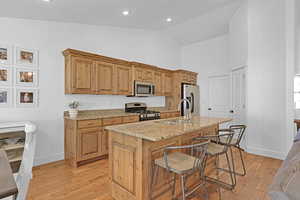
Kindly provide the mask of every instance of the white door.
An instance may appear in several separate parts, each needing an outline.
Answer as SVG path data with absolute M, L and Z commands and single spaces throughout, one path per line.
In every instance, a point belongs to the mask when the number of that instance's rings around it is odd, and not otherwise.
M 246 77 L 245 68 L 238 68 L 240 69 L 233 70 L 231 74 L 232 86 L 232 92 L 231 90 L 232 96 L 232 105 L 231 116 L 233 120 L 231 123 L 234 124 L 239 124 L 246 125 Z M 245 149 L 246 147 L 246 138 L 244 137 L 241 142 L 241 147 Z
M 210 117 L 219 117 L 232 118 L 233 120 L 229 123 L 223 124 L 220 128 L 227 128 L 231 124 L 246 124 L 245 116 L 245 112 L 246 106 L 245 107 L 246 81 L 246 76 L 244 67 L 234 70 L 229 74 L 222 75 L 209 77 L 209 103 L 208 112 Z
M 244 68 L 240 68 L 236 70 L 233 70 L 231 75 L 232 77 L 232 92 L 231 90 L 232 96 L 232 104 L 231 108 L 232 108 L 231 112 L 233 120 L 232 123 L 235 124 L 245 124 L 245 117 L 246 101 L 245 103 L 246 97 L 246 84 L 246 79 L 245 70 Z
M 216 117 L 227 118 L 231 117 L 231 112 L 230 114 L 231 106 L 231 85 L 230 74 L 224 74 L 226 75 L 213 76 L 209 77 L 209 97 L 208 101 L 209 101 L 208 111 L 209 117 Z M 224 124 L 219 128 L 223 128 L 228 127 L 229 124 Z

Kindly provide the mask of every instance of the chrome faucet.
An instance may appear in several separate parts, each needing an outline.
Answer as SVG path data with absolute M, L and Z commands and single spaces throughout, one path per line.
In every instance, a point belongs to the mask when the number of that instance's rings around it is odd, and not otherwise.
M 191 121 L 192 116 L 191 109 L 191 102 L 186 98 L 182 98 L 184 99 L 181 99 L 178 105 L 178 110 L 181 111 L 181 105 L 183 102 L 187 102 L 189 106 L 188 107 L 188 112 L 184 115 L 184 119 L 190 121 Z

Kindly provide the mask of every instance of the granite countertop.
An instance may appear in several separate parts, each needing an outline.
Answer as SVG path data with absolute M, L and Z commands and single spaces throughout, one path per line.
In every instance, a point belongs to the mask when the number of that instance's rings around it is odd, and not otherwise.
M 106 110 L 85 110 L 79 111 L 78 116 L 75 118 L 70 118 L 67 110 L 64 113 L 64 118 L 74 120 L 81 120 L 100 119 L 105 118 L 120 117 L 136 115 L 140 115 L 136 113 L 129 113 L 124 111 L 126 110 L 122 109 L 110 109 Z M 177 110 L 173 110 L 163 107 L 149 107 L 148 110 L 158 111 L 162 113 L 167 112 L 177 112 Z
M 104 128 L 107 130 L 131 136 L 136 137 L 155 142 L 173 137 L 178 136 L 191 132 L 199 130 L 203 128 L 210 127 L 208 126 L 224 123 L 233 120 L 229 118 L 212 118 L 206 117 L 194 116 L 191 123 L 181 123 L 169 124 L 166 121 L 177 119 L 182 119 L 182 117 L 169 119 L 157 120 L 135 123 L 119 125 L 111 126 Z

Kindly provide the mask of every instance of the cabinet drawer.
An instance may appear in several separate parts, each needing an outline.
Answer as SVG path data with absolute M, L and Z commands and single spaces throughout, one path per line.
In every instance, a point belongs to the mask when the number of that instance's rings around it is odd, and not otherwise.
M 82 120 L 78 121 L 78 128 L 85 128 L 94 127 L 98 127 L 102 126 L 102 124 L 101 120 L 96 119 L 94 120 Z
M 140 121 L 139 120 L 139 116 L 129 116 L 127 117 L 123 117 L 123 123 L 132 123 Z
M 122 117 L 114 117 L 116 118 L 111 118 L 103 119 L 103 126 L 107 126 L 112 125 L 121 124 L 122 122 Z

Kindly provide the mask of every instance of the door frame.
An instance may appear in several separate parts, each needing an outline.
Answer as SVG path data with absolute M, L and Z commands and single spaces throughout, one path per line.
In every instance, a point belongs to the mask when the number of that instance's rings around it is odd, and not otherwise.
M 245 80 L 245 84 L 244 88 L 245 92 L 245 102 L 244 119 L 244 123 L 247 127 L 248 121 L 247 117 L 248 109 L 248 66 L 246 65 L 239 65 L 241 66 L 234 67 L 232 68 L 230 73 L 231 77 L 231 89 L 233 89 L 232 76 L 233 72 L 240 70 L 243 70 L 244 72 Z M 245 139 L 244 146 L 242 142 L 241 145 L 242 143 L 242 149 L 243 147 L 245 151 L 247 151 L 248 143 L 248 128 L 246 128 L 244 135 L 244 141 Z M 231 94 L 231 98 L 232 96 L 233 94 Z M 232 91 L 230 92 L 232 93 Z

